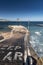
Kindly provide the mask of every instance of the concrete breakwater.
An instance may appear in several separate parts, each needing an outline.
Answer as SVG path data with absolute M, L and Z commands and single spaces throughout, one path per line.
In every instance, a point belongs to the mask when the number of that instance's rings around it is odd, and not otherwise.
M 8 26 L 11 30 L 11 32 L 6 32 L 3 34 L 2 32 L 2 34 L 4 38 L 5 39 L 1 39 L 0 42 L 0 51 L 1 49 L 0 54 L 1 55 L 0 58 L 1 63 L 2 61 L 7 63 L 8 62 L 9 62 L 13 65 L 22 65 L 24 61 L 26 64 L 26 61 L 27 55 L 31 56 L 37 60 L 37 65 L 42 65 L 42 60 L 41 62 L 40 58 L 38 58 L 37 54 L 36 54 L 31 45 L 29 42 L 29 37 L 30 33 L 27 28 L 23 27 L 25 26 L 18 25 L 20 26 Z M 14 64 L 12 64 L 13 61 Z M 1 53 L 1 51 L 2 51 L 2 52 Z

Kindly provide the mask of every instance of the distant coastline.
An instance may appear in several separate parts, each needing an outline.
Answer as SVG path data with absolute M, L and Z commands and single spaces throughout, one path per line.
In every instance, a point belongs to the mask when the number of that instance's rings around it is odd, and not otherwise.
M 7 21 L 9 20 L 6 19 L 0 19 L 0 22 Z

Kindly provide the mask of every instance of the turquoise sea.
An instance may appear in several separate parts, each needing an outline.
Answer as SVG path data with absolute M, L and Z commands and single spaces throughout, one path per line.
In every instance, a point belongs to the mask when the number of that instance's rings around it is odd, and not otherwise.
M 41 57 L 43 56 L 43 26 L 37 25 L 39 24 L 43 24 L 43 22 L 39 21 L 41 22 L 38 22 L 34 21 L 36 22 L 31 21 L 33 22 L 23 21 L 18 21 L 20 22 L 16 21 L 17 22 L 12 21 L 8 22 L 10 21 L 6 22 L 0 22 L 0 31 L 10 31 L 10 28 L 9 30 L 8 25 L 22 25 L 26 27 L 30 32 L 30 42 L 32 45 L 32 46 L 35 50 L 38 56 Z

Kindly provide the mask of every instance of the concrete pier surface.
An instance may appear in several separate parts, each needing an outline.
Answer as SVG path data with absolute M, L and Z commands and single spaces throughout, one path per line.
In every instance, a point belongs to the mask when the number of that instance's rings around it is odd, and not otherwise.
M 1 63 L 3 61 L 3 62 L 6 62 L 4 65 L 9 65 L 7 62 L 10 62 L 10 65 L 23 65 L 23 63 L 26 63 L 27 56 L 32 56 L 37 61 L 37 65 L 42 65 L 43 62 L 41 58 L 38 57 L 38 55 L 35 53 L 35 50 L 32 48 L 31 44 L 29 43 L 30 31 L 26 27 L 19 25 L 17 26 L 17 25 L 14 25 L 14 26 L 8 26 L 11 30 L 10 32 L 1 32 L 2 33 L 2 35 L 4 38 L 0 40 L 0 50 L 2 50 L 0 51 L 0 60 L 1 60 Z M 1 65 L 3 65 L 3 63 Z M 1 51 L 2 51 L 2 52 Z

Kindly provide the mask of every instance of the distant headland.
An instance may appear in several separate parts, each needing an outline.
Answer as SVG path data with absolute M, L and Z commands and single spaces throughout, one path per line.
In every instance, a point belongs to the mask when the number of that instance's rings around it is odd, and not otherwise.
M 6 19 L 0 19 L 0 21 L 9 21 Z
M 29 21 L 29 19 L 27 18 L 14 18 L 12 19 L 13 18 L 8 19 L 10 18 L 4 19 L 5 18 L 0 18 L 0 20 L 1 22 L 6 21 Z

